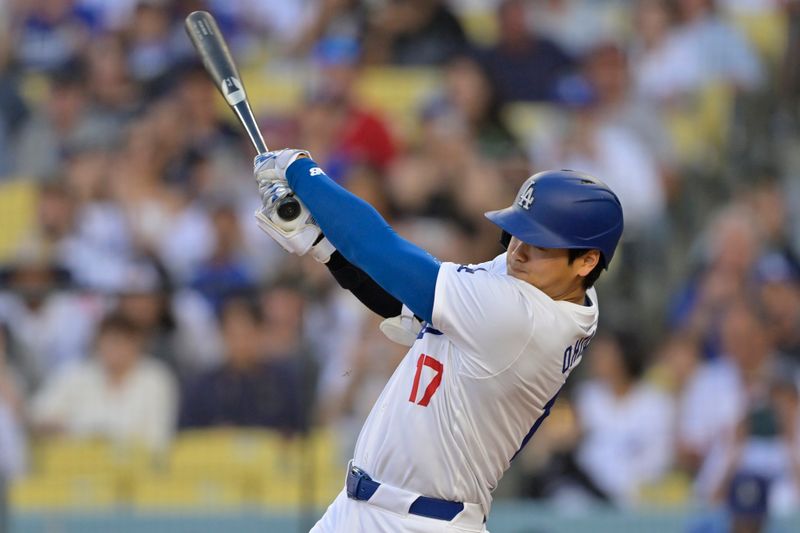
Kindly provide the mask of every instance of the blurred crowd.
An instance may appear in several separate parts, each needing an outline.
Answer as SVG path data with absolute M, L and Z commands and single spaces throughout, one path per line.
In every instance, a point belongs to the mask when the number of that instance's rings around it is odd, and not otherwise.
M 627 223 L 618 259 L 600 279 L 601 328 L 569 388 L 501 488 L 501 495 L 543 498 L 568 506 L 596 500 L 625 507 L 675 496 L 719 503 L 756 515 L 766 509 L 791 510 L 800 507 L 800 247 L 800 2 L 788 0 L 211 0 L 10 0 L 0 3 L 0 193 L 20 183 L 34 192 L 27 226 L 4 254 L 0 286 L 0 477 L 15 479 L 31 471 L 30 442 L 56 435 L 138 442 L 158 453 L 184 428 L 221 426 L 269 427 L 291 434 L 327 424 L 349 444 L 404 350 L 381 337 L 377 322 L 314 261 L 287 255 L 253 225 L 258 200 L 250 171 L 252 149 L 195 57 L 181 23 L 196 8 L 214 12 L 244 72 L 245 85 L 259 75 L 267 89 L 295 80 L 299 105 L 280 106 L 252 99 L 269 145 L 307 148 L 335 180 L 373 204 L 399 231 L 443 260 L 477 264 L 501 252 L 496 231 L 481 214 L 510 203 L 517 186 L 533 171 L 567 167 L 595 174 L 619 193 Z M 387 72 L 427 73 L 436 83 L 398 120 L 360 97 L 365 78 Z M 5 228 L 15 222 L 0 212 Z

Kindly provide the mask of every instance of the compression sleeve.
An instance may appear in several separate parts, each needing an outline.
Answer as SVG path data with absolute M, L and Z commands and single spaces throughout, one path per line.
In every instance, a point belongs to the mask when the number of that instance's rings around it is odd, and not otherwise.
M 385 318 L 395 317 L 402 313 L 402 303 L 386 291 L 363 271 L 351 263 L 337 250 L 325 264 L 339 285 L 350 292 L 370 310 Z
M 438 260 L 422 249 L 399 236 L 372 206 L 338 185 L 322 172 L 313 160 L 303 157 L 292 163 L 287 170 L 286 175 L 290 186 L 311 212 L 325 235 L 338 251 L 352 263 L 364 271 L 391 295 L 405 304 L 417 315 L 427 321 L 431 322 L 436 281 L 440 265 Z

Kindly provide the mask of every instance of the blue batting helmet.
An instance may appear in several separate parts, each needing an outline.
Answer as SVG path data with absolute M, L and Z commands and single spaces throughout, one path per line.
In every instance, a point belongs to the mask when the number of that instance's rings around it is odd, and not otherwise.
M 602 263 L 607 269 L 623 230 L 623 216 L 621 204 L 615 194 L 606 184 L 587 174 L 569 170 L 539 172 L 524 182 L 512 206 L 500 210 L 488 212 L 484 215 L 504 231 L 526 243 L 545 248 L 582 249 L 598 249 L 602 255 Z

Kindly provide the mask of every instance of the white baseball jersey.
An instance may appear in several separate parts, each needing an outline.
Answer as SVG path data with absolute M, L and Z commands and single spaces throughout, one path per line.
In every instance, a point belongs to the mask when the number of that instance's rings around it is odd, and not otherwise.
M 537 288 L 506 274 L 506 253 L 481 265 L 442 264 L 437 278 L 432 323 L 425 326 L 377 400 L 357 440 L 353 463 L 368 473 L 374 480 L 430 497 L 480 504 L 486 515 L 490 510 L 492 491 L 515 455 L 528 441 L 549 412 L 557 394 L 596 331 L 598 310 L 595 290 L 588 290 L 586 306 L 553 300 Z

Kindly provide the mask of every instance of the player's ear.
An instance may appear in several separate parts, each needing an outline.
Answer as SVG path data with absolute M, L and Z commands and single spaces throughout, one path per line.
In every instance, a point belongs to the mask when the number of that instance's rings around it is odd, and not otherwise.
M 578 274 L 583 277 L 585 277 L 600 263 L 601 255 L 598 249 L 593 249 L 588 251 L 584 254 L 577 258 L 575 262 L 578 267 Z

